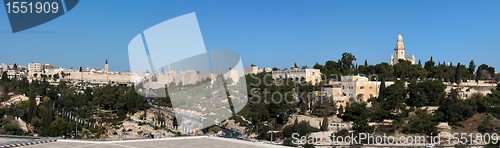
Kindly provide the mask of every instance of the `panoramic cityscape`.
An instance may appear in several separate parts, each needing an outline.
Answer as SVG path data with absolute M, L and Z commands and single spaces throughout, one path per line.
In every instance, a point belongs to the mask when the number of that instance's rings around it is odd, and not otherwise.
M 355 65 L 356 57 L 350 53 L 342 53 L 339 60 L 327 61 L 323 64 L 317 63 L 311 67 L 294 65 L 286 68 L 260 68 L 256 65 L 247 66 L 243 71 L 231 70 L 222 75 L 227 79 L 229 85 L 238 85 L 240 79 L 247 79 L 249 102 L 243 110 L 228 119 L 203 129 L 192 130 L 177 123 L 170 97 L 145 97 L 138 94 L 133 87 L 134 73 L 109 71 L 111 61 L 104 59 L 102 67 L 94 68 L 87 67 L 73 68 L 57 67 L 48 63 L 8 64 L 2 63 L 0 67 L 1 76 L 2 120 L 2 134 L 6 134 L 48 137 L 61 137 L 65 139 L 118 140 L 145 138 L 152 139 L 188 135 L 195 136 L 204 135 L 291 146 L 304 146 L 308 144 L 320 146 L 341 145 L 348 146 L 354 144 L 347 141 L 331 142 L 331 137 L 359 133 L 386 134 L 394 136 L 428 135 L 450 140 L 458 136 L 453 133 L 471 132 L 490 133 L 493 137 L 498 136 L 500 112 L 496 106 L 499 101 L 500 89 L 497 85 L 500 79 L 500 74 L 495 72 L 494 68 L 484 64 L 475 64 L 473 60 L 469 64 L 436 63 L 432 57 L 427 61 L 415 61 L 415 56 L 407 57 L 402 35 L 398 34 L 390 60 L 377 64 Z M 177 72 L 168 70 L 164 72 L 158 72 L 157 76 L 162 85 L 177 85 L 181 87 L 195 84 L 207 78 L 193 69 Z M 208 115 L 194 110 L 177 110 L 176 113 L 181 113 L 192 118 L 201 118 Z M 454 146 L 453 144 L 485 145 L 492 144 L 481 140 L 467 143 L 432 143 L 436 146 Z M 406 144 L 402 142 L 392 146 L 428 146 L 428 142 L 411 142 Z M 309 139 L 294 138 L 294 132 L 301 136 L 315 137 L 314 143 L 308 143 Z M 366 141 L 358 143 L 371 144 Z
M 459 2 L 455 4 L 436 2 L 434 7 L 412 2 L 367 2 L 363 4 L 348 2 L 291 2 L 288 6 L 278 2 L 245 2 L 241 5 L 228 1 L 211 4 L 204 2 L 193 4 L 180 1 L 126 2 L 120 7 L 127 8 L 128 12 L 115 8 L 108 14 L 90 11 L 92 6 L 96 4 L 96 11 L 104 11 L 113 4 L 98 5 L 99 1 L 57 0 L 51 1 L 35 0 L 30 3 L 22 0 L 4 0 L 7 22 L 0 22 L 0 35 L 2 42 L 0 56 L 0 147 L 191 147 L 405 147 L 461 147 L 500 148 L 500 75 L 496 49 L 497 39 L 495 27 L 454 18 L 461 15 L 466 20 L 485 20 L 495 16 L 492 8 L 500 3 L 494 1 L 489 4 Z M 407 11 L 395 14 L 397 23 L 387 21 L 393 19 L 392 11 L 372 8 L 375 4 L 401 11 L 403 6 L 416 6 Z M 472 17 L 460 12 L 470 7 L 470 13 L 486 15 Z M 429 18 L 437 23 L 425 24 L 423 18 Z M 149 10 L 130 9 L 137 5 Z M 131 18 L 124 18 L 118 13 L 129 14 Z M 331 22 L 332 18 L 347 22 Z M 256 12 L 251 8 L 259 8 L 263 12 Z M 35 13 L 27 13 L 30 6 Z M 264 26 L 253 21 L 266 22 Z M 80 29 L 68 27 L 76 24 Z M 490 24 L 500 24 L 496 19 Z M 13 31 L 1 31 L 10 27 Z M 295 12 L 300 7 L 304 12 Z

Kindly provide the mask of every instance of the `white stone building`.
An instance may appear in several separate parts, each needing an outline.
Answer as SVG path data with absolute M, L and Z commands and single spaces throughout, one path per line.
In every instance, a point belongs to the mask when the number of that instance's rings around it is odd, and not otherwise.
M 36 63 L 32 62 L 34 63 L 29 63 L 28 66 L 28 71 L 30 76 L 31 76 L 36 73 L 40 73 L 43 72 L 44 68 L 44 65 L 40 63 Z
M 253 65 L 250 67 L 244 68 L 244 72 L 245 76 L 247 74 L 256 74 L 264 72 L 270 72 L 273 70 L 270 68 L 260 68 L 254 65 Z
M 275 80 L 283 79 L 287 78 L 290 80 L 297 82 L 309 82 L 313 84 L 313 85 L 318 84 L 321 82 L 321 73 L 319 69 L 299 69 L 296 68 L 292 69 L 283 70 L 273 71 L 272 74 L 272 78 Z
M 333 92 L 326 92 L 329 94 L 333 95 L 333 99 L 337 102 L 337 106 L 341 104 L 345 107 L 345 103 L 349 101 L 349 99 L 353 99 L 366 102 L 370 98 L 374 97 L 378 97 L 379 93 L 379 90 L 381 83 L 380 81 L 371 81 L 366 77 L 357 75 L 355 76 L 342 76 L 340 81 L 335 81 L 330 83 L 332 89 L 327 89 Z M 395 83 L 394 82 L 385 82 L 385 86 L 389 86 Z

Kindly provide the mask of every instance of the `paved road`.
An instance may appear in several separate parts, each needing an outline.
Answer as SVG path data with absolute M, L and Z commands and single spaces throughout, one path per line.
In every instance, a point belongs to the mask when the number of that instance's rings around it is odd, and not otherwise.
M 30 139 L 13 138 L 2 138 L 4 137 L 0 138 L 0 145 L 11 142 L 18 141 L 26 141 Z
M 153 148 L 162 148 L 166 147 L 179 148 L 243 148 L 266 147 L 281 147 L 279 146 L 271 145 L 259 143 L 255 143 L 239 140 L 213 137 L 200 136 L 196 137 L 181 137 L 171 138 L 155 139 L 139 140 L 117 141 L 100 142 L 92 141 L 63 140 L 59 140 L 56 142 L 34 145 L 24 147 L 31 148 L 68 148 L 72 147 L 85 148 L 146 148 L 144 147 Z

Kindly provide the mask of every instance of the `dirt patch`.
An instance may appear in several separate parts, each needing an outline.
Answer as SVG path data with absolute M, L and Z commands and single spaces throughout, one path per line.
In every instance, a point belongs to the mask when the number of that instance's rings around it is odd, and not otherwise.
M 466 132 L 473 133 L 477 133 L 478 131 L 477 132 L 478 127 L 482 124 L 487 117 L 489 117 L 491 118 L 493 123 L 500 123 L 500 120 L 489 114 L 485 113 L 480 113 L 476 114 L 464 121 L 459 124 L 462 126 L 452 130 L 454 133 L 468 133 Z

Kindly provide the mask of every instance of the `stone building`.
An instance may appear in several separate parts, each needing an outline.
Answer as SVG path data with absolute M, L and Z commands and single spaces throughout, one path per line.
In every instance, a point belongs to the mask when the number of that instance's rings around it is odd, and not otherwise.
M 328 93 L 333 95 L 333 99 L 338 102 L 337 106 L 341 104 L 345 107 L 345 103 L 352 99 L 366 102 L 370 98 L 379 96 L 379 89 L 382 82 L 376 81 L 371 81 L 366 77 L 357 75 L 355 76 L 342 76 L 340 81 L 335 81 L 328 84 L 332 87 Z M 385 86 L 389 86 L 393 84 L 393 82 L 385 82 Z
M 272 73 L 272 77 L 274 80 L 285 79 L 287 78 L 288 79 L 292 81 L 299 82 L 309 82 L 313 84 L 313 85 L 318 84 L 321 82 L 321 73 L 319 69 L 301 69 L 293 68 L 295 69 L 290 69 L 274 71 Z

